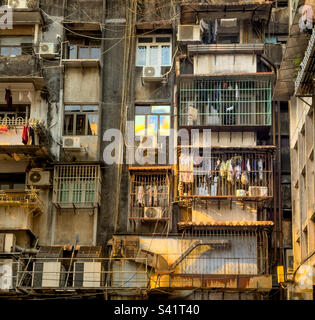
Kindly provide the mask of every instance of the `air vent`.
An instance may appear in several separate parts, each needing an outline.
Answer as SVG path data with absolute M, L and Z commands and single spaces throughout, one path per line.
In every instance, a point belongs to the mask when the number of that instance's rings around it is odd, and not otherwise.
M 180 41 L 201 41 L 200 30 L 200 26 L 198 25 L 179 25 L 178 27 L 178 31 L 177 40 Z
M 63 147 L 66 148 L 70 149 L 73 148 L 80 148 L 81 146 L 80 142 L 80 138 L 76 137 L 64 137 L 63 143 Z

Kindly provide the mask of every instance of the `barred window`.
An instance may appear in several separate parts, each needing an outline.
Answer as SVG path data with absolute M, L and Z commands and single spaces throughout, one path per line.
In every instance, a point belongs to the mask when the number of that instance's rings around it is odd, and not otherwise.
M 60 205 L 75 204 L 85 204 L 94 205 L 99 204 L 100 196 L 100 167 L 93 165 L 86 165 L 82 166 L 78 165 L 63 165 L 61 166 L 56 166 L 54 173 L 54 202 Z

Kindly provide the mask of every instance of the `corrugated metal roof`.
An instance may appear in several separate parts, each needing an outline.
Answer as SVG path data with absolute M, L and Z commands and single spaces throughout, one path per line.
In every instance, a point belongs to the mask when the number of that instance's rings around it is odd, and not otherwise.
M 254 226 L 262 226 L 260 227 L 267 226 L 272 226 L 275 224 L 271 221 L 215 221 L 211 222 L 179 222 L 178 225 L 180 227 L 207 226 L 232 226 L 230 227 L 239 226 L 243 227 Z

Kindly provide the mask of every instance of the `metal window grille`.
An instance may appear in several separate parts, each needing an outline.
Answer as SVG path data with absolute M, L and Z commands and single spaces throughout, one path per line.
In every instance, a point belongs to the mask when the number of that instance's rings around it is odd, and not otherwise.
M 63 204 L 99 204 L 100 202 L 101 181 L 100 172 L 100 166 L 90 165 L 86 165 L 82 166 L 78 165 L 64 165 L 60 166 L 55 166 L 54 175 L 54 203 Z
M 148 174 L 142 173 L 136 173 L 131 175 L 130 205 L 130 211 L 129 218 L 132 220 L 142 219 L 153 220 L 168 220 L 170 215 L 170 180 L 168 174 L 163 172 L 159 173 L 152 173 Z
M 227 80 L 197 79 L 193 78 L 184 78 L 180 80 L 179 99 L 179 126 L 271 126 L 271 82 L 268 80 L 245 80 L 237 79 Z
M 200 155 L 191 151 L 191 167 L 181 166 L 181 152 L 179 156 L 178 185 L 178 194 L 180 198 L 195 198 L 202 197 L 211 199 L 238 198 L 260 199 L 271 198 L 273 195 L 273 178 L 272 153 L 259 150 L 248 151 L 230 150 L 223 151 L 213 151 L 207 156 Z

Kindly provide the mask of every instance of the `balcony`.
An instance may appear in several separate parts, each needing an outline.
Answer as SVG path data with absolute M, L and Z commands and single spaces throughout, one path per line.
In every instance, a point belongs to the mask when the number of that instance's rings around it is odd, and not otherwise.
M 0 159 L 4 158 L 10 160 L 14 159 L 17 161 L 23 160 L 42 159 L 46 159 L 50 157 L 49 153 L 44 145 L 44 143 L 47 138 L 46 131 L 44 125 L 38 121 L 24 117 L 7 117 L 1 118 L 0 116 L 0 134 L 1 138 L 0 145 Z M 22 143 L 22 137 L 23 131 L 25 127 L 33 128 L 32 129 L 34 133 L 33 139 L 30 135 L 26 144 Z
M 13 26 L 18 26 L 33 25 L 37 24 L 42 25 L 43 23 L 43 19 L 39 6 L 39 1 L 37 0 L 20 0 L 20 4 L 17 7 L 13 8 Z M 0 1 L 0 6 L 3 6 L 8 5 L 8 0 L 4 0 Z M 0 14 L 0 19 L 2 15 L 3 14 Z M 9 30 L 3 30 L 5 31 L 3 32 L 7 31 Z
M 130 208 L 129 221 L 153 222 L 162 221 L 168 222 L 171 217 L 171 167 L 129 167 L 130 173 L 131 188 L 130 193 Z
M 218 130 L 235 128 L 244 131 L 244 127 L 251 129 L 271 126 L 271 114 L 272 96 L 271 81 L 267 79 L 262 79 L 258 80 L 254 78 L 246 78 L 234 74 L 229 76 L 205 76 L 181 75 L 179 82 L 179 125 L 182 127 L 210 127 Z
M 179 165 L 177 181 L 178 196 L 179 200 L 190 200 L 194 199 L 207 200 L 227 200 L 250 201 L 263 201 L 273 198 L 273 155 L 275 147 L 271 146 L 258 146 L 250 148 L 236 148 L 222 147 L 204 148 L 201 155 L 199 148 L 187 147 L 179 147 Z

